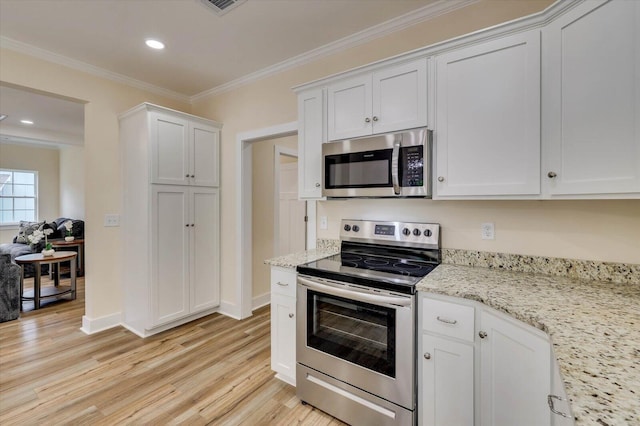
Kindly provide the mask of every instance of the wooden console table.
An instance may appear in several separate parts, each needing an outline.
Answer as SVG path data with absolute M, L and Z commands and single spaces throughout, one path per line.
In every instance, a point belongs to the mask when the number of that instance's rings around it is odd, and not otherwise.
M 20 287 L 21 300 L 34 300 L 34 309 L 40 309 L 40 298 L 56 297 L 70 293 L 72 300 L 76 299 L 76 261 L 77 253 L 74 251 L 59 251 L 50 256 L 45 256 L 39 253 L 20 256 L 15 258 L 15 262 L 22 267 Z M 59 286 L 59 274 L 55 274 L 54 281 L 54 287 L 48 287 L 41 290 L 41 264 L 58 265 L 65 261 L 70 261 L 70 286 Z M 32 292 L 24 293 L 24 272 L 26 264 L 32 264 L 34 268 L 34 288 Z M 22 311 L 22 302 L 20 306 Z
M 52 245 L 52 249 L 60 249 L 65 250 L 69 248 L 77 247 L 77 253 L 78 253 L 76 266 L 77 270 L 77 276 L 84 276 L 84 239 L 80 238 L 68 242 L 64 240 L 49 240 Z M 53 278 L 53 274 L 50 270 L 50 277 Z M 59 271 L 59 265 L 58 268 Z

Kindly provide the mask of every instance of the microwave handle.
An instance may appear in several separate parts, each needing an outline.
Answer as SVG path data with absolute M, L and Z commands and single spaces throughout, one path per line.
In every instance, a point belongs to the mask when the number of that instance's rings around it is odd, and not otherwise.
M 392 168 L 392 182 L 394 190 L 395 195 L 400 195 L 401 191 L 399 181 L 399 153 L 401 144 L 400 141 L 394 141 L 392 155 L 392 162 L 391 166 Z

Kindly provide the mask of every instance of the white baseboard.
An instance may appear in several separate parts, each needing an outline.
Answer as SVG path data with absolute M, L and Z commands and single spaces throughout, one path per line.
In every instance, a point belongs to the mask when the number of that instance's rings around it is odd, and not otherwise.
M 218 311 L 219 313 L 238 320 L 242 319 L 241 310 L 240 306 L 236 304 L 224 301 L 221 301 Z
M 120 311 L 112 314 L 105 316 L 97 318 L 90 318 L 85 315 L 82 318 L 82 325 L 81 329 L 84 333 L 89 335 L 112 328 L 121 325 L 121 315 Z
M 252 311 L 264 306 L 270 304 L 271 295 L 270 292 L 253 298 L 252 301 Z

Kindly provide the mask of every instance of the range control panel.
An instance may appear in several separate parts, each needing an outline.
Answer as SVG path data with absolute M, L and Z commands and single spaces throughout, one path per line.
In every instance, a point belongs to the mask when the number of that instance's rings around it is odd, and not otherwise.
M 417 247 L 432 248 L 439 248 L 439 235 L 440 228 L 439 224 L 429 223 L 401 222 L 375 221 L 357 220 L 343 219 L 342 226 L 340 234 L 341 240 L 379 244 Z

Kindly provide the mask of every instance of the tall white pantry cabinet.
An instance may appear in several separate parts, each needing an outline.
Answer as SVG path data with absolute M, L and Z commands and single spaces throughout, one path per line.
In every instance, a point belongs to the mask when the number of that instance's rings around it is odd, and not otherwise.
M 124 308 L 123 324 L 136 334 L 145 337 L 214 312 L 220 303 L 219 168 L 220 123 L 150 104 L 144 103 L 120 115 L 120 140 L 122 159 L 123 198 L 122 217 L 122 273 Z

